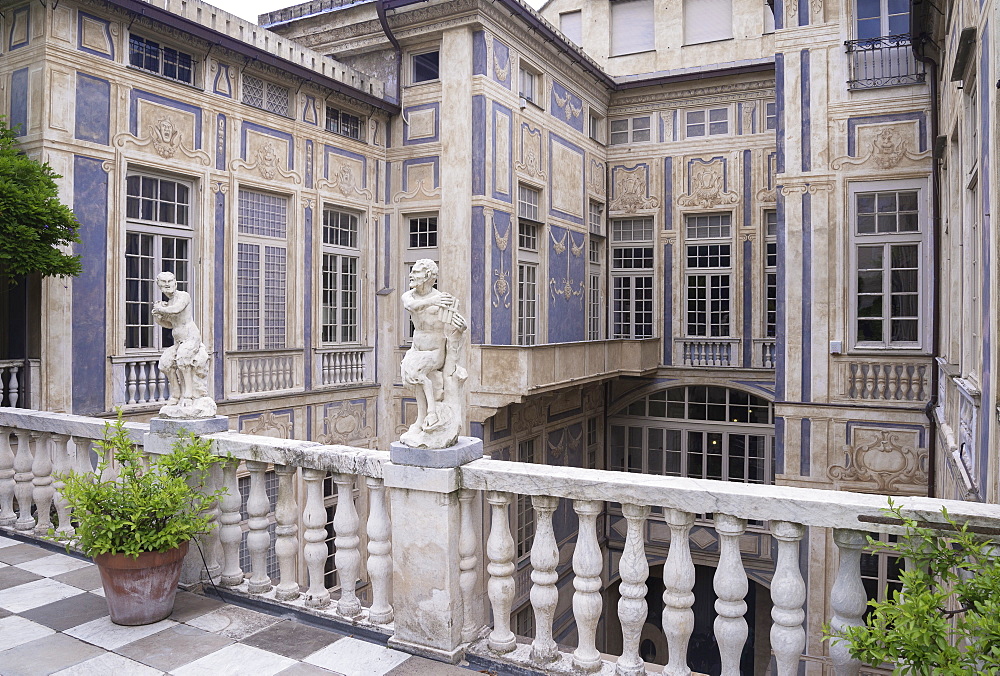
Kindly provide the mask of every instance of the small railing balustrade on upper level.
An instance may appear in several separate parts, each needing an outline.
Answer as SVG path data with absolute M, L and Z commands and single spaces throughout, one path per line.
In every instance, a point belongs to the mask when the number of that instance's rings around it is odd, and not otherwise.
M 217 455 L 226 457 L 219 480 L 228 491 L 208 515 L 220 526 L 201 541 L 209 577 L 235 593 L 275 607 L 276 613 L 300 609 L 388 636 L 390 645 L 431 655 L 473 655 L 491 662 L 556 673 L 612 673 L 643 676 L 648 672 L 638 650 L 647 616 L 649 558 L 643 536 L 651 520 L 663 520 L 672 537 L 663 573 L 662 624 L 670 658 L 664 673 L 690 673 L 685 660 L 694 625 L 695 569 L 689 543 L 697 514 L 713 513 L 720 559 L 714 578 L 714 632 L 724 675 L 736 675 L 748 635 L 747 610 L 748 579 L 739 546 L 750 519 L 767 521 L 778 548 L 772 584 L 770 643 L 778 676 L 796 675 L 806 643 L 805 611 L 806 586 L 799 560 L 806 528 L 831 529 L 839 561 L 830 597 L 830 625 L 835 629 L 862 624 L 867 600 L 860 567 L 867 532 L 898 532 L 900 528 L 883 517 L 887 496 L 780 486 L 747 484 L 479 459 L 451 469 L 398 466 L 382 451 L 222 432 L 205 435 Z M 60 494 L 60 474 L 66 470 L 93 471 L 90 448 L 104 433 L 105 420 L 0 407 L 0 529 L 25 534 L 72 530 L 72 514 Z M 517 566 L 510 507 L 521 496 L 529 497 L 536 529 L 530 550 L 530 604 L 534 617 L 534 635 L 518 641 L 510 622 Z M 560 596 L 557 569 L 561 559 L 552 520 L 561 499 L 569 500 L 579 527 L 572 554 L 572 607 L 577 645 L 567 648 L 557 643 L 553 627 Z M 935 527 L 942 525 L 941 508 L 945 506 L 953 519 L 997 533 L 1000 511 L 997 505 L 908 497 L 897 499 L 905 515 Z M 597 525 L 607 502 L 619 503 L 628 525 L 625 544 L 616 570 L 606 576 Z M 598 649 L 598 624 L 608 613 L 618 613 L 622 651 L 612 666 Z M 827 650 L 837 674 L 857 676 L 861 667 L 842 642 L 833 641 Z M 332 554 L 328 549 L 324 481 L 330 475 L 337 497 Z M 272 465 L 278 479 L 274 537 L 264 475 Z M 127 424 L 134 443 L 162 449 L 147 424 Z M 245 531 L 236 474 L 243 466 L 250 478 Z M 621 580 L 618 607 L 609 607 L 602 582 L 617 573 Z M 330 594 L 325 573 L 331 556 L 340 582 L 339 595 Z M 414 595 L 432 593 L 437 605 L 423 610 L 412 608 Z M 364 603 L 357 593 L 357 582 L 366 576 L 371 588 Z M 278 574 L 269 577 L 266 561 L 273 550 L 278 562 Z M 250 569 L 241 568 L 239 552 L 245 537 Z M 421 540 L 445 545 L 406 550 L 406 544 Z M 420 487 L 406 486 L 407 476 L 418 476 Z M 486 542 L 480 509 L 490 524 Z M 427 644 L 414 643 L 423 631 Z M 305 490 L 294 490 L 298 478 Z
M 910 34 L 901 34 L 879 37 L 846 41 L 845 46 L 849 57 L 850 77 L 847 87 L 854 90 L 925 83 L 925 65 L 914 57 Z

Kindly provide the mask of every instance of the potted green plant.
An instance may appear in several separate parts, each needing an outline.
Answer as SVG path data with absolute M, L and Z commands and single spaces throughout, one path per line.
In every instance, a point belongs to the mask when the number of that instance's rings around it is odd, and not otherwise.
M 94 560 L 100 571 L 112 622 L 124 625 L 150 624 L 167 617 L 172 611 L 182 563 L 191 539 L 210 530 L 212 524 L 204 511 L 215 502 L 223 491 L 207 492 L 205 486 L 211 465 L 221 459 L 211 455 L 211 443 L 192 434 L 179 437 L 170 453 L 146 460 L 130 438 L 120 413 L 117 421 L 106 425 L 104 440 L 96 444 L 100 462 L 96 473 L 69 472 L 60 477 L 64 484 L 61 492 L 73 510 L 74 534 L 48 533 L 51 539 L 79 549 Z M 101 480 L 101 476 L 110 465 L 117 474 L 108 480 Z

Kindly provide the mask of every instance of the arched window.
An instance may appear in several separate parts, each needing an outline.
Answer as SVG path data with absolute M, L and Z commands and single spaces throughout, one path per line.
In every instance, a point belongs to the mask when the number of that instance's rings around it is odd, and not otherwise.
M 774 444 L 773 405 L 768 400 L 741 390 L 717 386 L 689 385 L 658 391 L 627 405 L 610 417 L 609 466 L 611 470 L 766 484 L 773 483 L 773 454 Z

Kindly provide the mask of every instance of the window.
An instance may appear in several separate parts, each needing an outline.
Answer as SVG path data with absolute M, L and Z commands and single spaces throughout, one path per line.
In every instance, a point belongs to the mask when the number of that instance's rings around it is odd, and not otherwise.
M 592 236 L 589 240 L 588 259 L 589 263 L 588 274 L 588 301 L 587 340 L 600 340 L 602 335 L 602 329 L 604 314 L 602 306 L 602 286 L 601 251 L 603 247 L 602 238 Z
M 284 197 L 240 189 L 238 199 L 237 288 L 237 350 L 284 349 L 286 342 L 287 228 L 288 199 Z
M 437 247 L 437 216 L 421 216 L 408 218 L 409 236 L 409 248 L 433 248 Z
M 536 345 L 537 334 L 537 265 L 532 263 L 519 263 L 518 268 L 517 341 L 519 345 Z
M 582 45 L 582 11 L 575 11 L 563 13 L 559 15 L 559 23 L 560 31 L 571 41 L 577 45 Z
M 589 114 L 589 137 L 598 143 L 604 144 L 604 118 L 592 111 Z
M 684 0 L 683 6 L 684 16 L 684 41 L 686 45 L 691 45 L 733 38 L 733 31 L 732 4 L 731 0 Z
M 609 465 L 610 470 L 765 484 L 773 483 L 773 450 L 774 442 L 772 406 L 769 401 L 740 390 L 716 386 L 692 385 L 661 390 L 629 404 L 610 418 Z
M 412 75 L 412 83 L 419 83 L 431 81 L 439 79 L 439 52 L 435 50 L 412 55 L 411 59 Z
M 764 121 L 764 126 L 765 130 L 776 130 L 777 126 L 777 119 L 776 102 L 768 102 L 765 104 Z
M 261 109 L 285 116 L 289 116 L 290 106 L 290 97 L 288 88 L 269 82 L 248 74 L 243 74 L 243 103 Z
M 652 243 L 653 235 L 652 218 L 635 219 L 619 219 L 611 221 L 612 237 L 612 333 L 614 338 L 644 338 L 653 336 L 653 279 L 652 272 L 654 264 Z
M 539 222 L 539 211 L 540 191 L 528 186 L 520 185 L 518 192 L 518 217 L 521 219 L 527 219 L 535 222 Z
M 774 10 L 772 6 L 773 0 L 767 0 L 763 3 L 764 21 L 764 25 L 763 34 L 770 34 L 775 32 L 775 21 Z
M 519 96 L 532 103 L 539 105 L 540 74 L 529 66 L 522 63 L 519 69 Z
M 601 438 L 599 434 L 599 421 L 597 417 L 591 417 L 587 419 L 586 437 L 587 449 L 587 467 L 593 469 L 598 469 L 598 455 L 601 445 Z
M 161 46 L 158 42 L 132 34 L 129 38 L 129 64 L 134 67 L 174 80 L 188 84 L 194 84 L 194 61 L 190 54 L 168 47 Z
M 519 560 L 530 555 L 530 552 L 533 541 L 535 526 L 533 508 L 531 502 L 531 497 L 526 495 L 516 495 L 516 531 L 517 557 Z
M 887 36 L 909 34 L 909 0 L 857 0 L 857 17 L 856 21 L 857 39 L 862 40 Z
M 601 234 L 603 231 L 603 212 L 604 206 L 602 203 L 591 201 L 589 204 L 589 223 L 590 231 L 595 234 Z
M 765 230 L 765 337 L 776 337 L 777 311 L 777 244 L 776 240 L 777 230 L 777 212 L 773 210 L 764 211 Z
M 323 213 L 323 238 L 321 284 L 321 338 L 323 343 L 347 343 L 358 342 L 360 321 L 359 315 L 358 218 L 356 214 L 326 207 Z
M 853 190 L 854 231 L 854 289 L 856 318 L 854 324 L 856 344 L 860 347 L 884 347 L 919 348 L 921 344 L 923 285 L 920 262 L 924 256 L 920 218 L 922 189 L 914 187 L 903 187 L 900 182 L 886 182 L 876 190 Z
M 163 271 L 173 272 L 180 290 L 188 291 L 191 273 L 190 203 L 191 187 L 186 182 L 146 175 L 131 174 L 126 179 L 125 308 L 125 349 L 143 349 L 158 350 L 173 345 L 172 332 L 166 329 L 157 329 L 152 318 L 153 303 L 161 299 L 161 294 L 155 283 L 156 275 Z
M 650 129 L 650 116 L 642 116 L 640 117 L 630 118 L 615 120 L 611 120 L 611 145 L 622 144 L 632 142 L 647 142 L 651 140 Z
M 704 110 L 695 110 L 687 111 L 685 115 L 685 136 L 689 138 L 710 135 L 724 135 L 729 133 L 729 108 L 724 107 Z
M 362 128 L 361 119 L 357 116 L 342 110 L 330 106 L 326 106 L 326 130 L 347 137 L 358 140 L 362 139 L 361 130 Z
M 655 49 L 654 14 L 654 5 L 652 0 L 614 0 L 611 4 L 611 20 L 610 57 L 649 51 Z
M 901 575 L 905 568 L 904 559 L 890 552 L 871 548 L 861 554 L 860 563 L 860 574 L 868 600 L 883 601 L 892 598 L 892 592 L 896 591 L 902 593 Z M 869 533 L 870 537 L 881 542 L 892 543 L 897 541 L 897 535 L 882 533 Z M 872 606 L 866 606 L 865 619 L 873 611 Z
M 727 242 L 690 244 L 686 245 L 686 334 L 690 336 L 719 337 L 728 337 L 730 333 L 732 244 Z M 729 239 L 731 235 L 731 213 L 690 215 L 686 216 L 686 233 L 688 241 L 704 239 Z

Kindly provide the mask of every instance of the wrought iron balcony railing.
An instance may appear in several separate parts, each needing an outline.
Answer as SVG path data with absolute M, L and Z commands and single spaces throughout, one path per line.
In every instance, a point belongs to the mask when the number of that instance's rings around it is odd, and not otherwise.
M 850 78 L 847 86 L 853 90 L 897 86 L 924 83 L 926 77 L 924 64 L 915 58 L 911 47 L 912 43 L 909 33 L 865 39 L 846 41 L 845 46 L 850 59 Z

